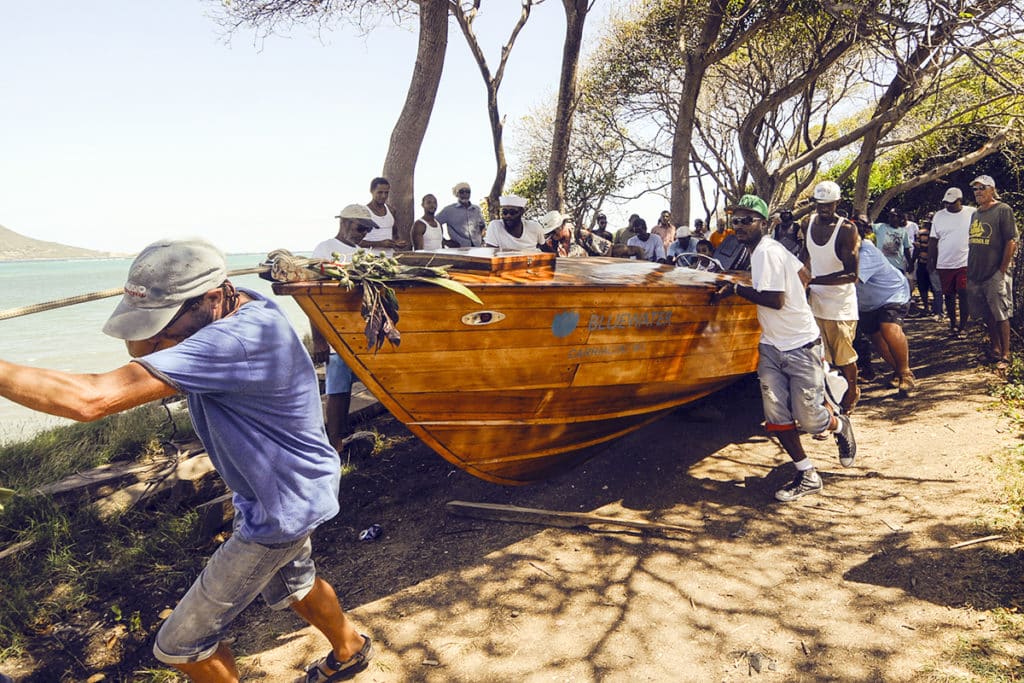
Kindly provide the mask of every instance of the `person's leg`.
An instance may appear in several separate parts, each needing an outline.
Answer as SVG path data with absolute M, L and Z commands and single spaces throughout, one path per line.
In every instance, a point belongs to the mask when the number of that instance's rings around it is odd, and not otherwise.
M 1004 362 L 1009 360 L 1010 354 L 1010 325 L 1009 320 L 996 321 L 996 337 L 998 341 L 998 347 L 996 347 L 997 358 Z
M 858 370 L 856 362 L 853 362 L 846 365 L 839 366 L 838 369 L 848 383 L 848 389 L 841 402 L 841 406 L 844 413 L 849 414 L 854 410 L 861 395 L 861 391 L 857 384 Z
M 350 659 L 364 647 L 365 639 L 354 627 L 342 609 L 333 587 L 318 576 L 311 591 L 302 599 L 290 604 L 290 608 L 311 625 L 318 629 L 330 642 L 335 659 L 341 663 Z
M 339 355 L 332 352 L 329 357 L 325 375 L 325 392 L 328 396 L 326 410 L 326 427 L 328 438 L 335 450 L 341 453 L 344 447 L 342 442 L 349 432 L 349 414 L 353 381 L 353 375 L 350 369 L 341 359 Z
M 962 288 L 957 291 L 955 296 L 951 301 L 953 302 L 951 307 L 954 313 L 956 312 L 956 304 L 959 303 L 959 330 L 962 331 L 966 330 L 968 319 L 969 311 L 967 299 L 967 293 L 965 288 Z
M 928 273 L 933 298 L 932 313 L 940 318 L 943 314 L 943 306 L 944 304 L 941 285 L 937 270 L 930 270 Z
M 930 311 L 929 300 L 929 295 L 931 288 L 926 265 L 919 262 L 916 266 L 916 275 L 918 291 L 922 306 L 921 316 L 927 315 Z
M 223 642 L 218 645 L 217 651 L 209 658 L 198 662 L 173 664 L 172 666 L 188 676 L 193 683 L 239 683 L 240 677 L 230 647 Z
M 963 311 L 966 307 L 962 298 L 960 302 L 961 308 L 961 321 L 959 329 L 957 323 L 957 294 L 945 294 L 943 295 L 950 332 L 952 334 L 956 334 L 963 326 Z
M 328 394 L 326 406 L 326 427 L 328 438 L 332 446 L 340 453 L 343 449 L 343 440 L 348 435 L 349 423 L 349 414 L 351 399 L 351 392 L 335 394 Z
M 235 683 L 240 679 L 230 649 L 221 639 L 228 624 L 258 596 L 281 568 L 293 562 L 296 556 L 308 551 L 308 539 L 279 545 L 269 546 L 244 540 L 236 532 L 216 550 L 196 580 L 161 626 L 152 649 L 156 658 L 186 674 L 194 681 L 205 683 Z
M 900 325 L 893 322 L 882 322 L 878 333 L 879 341 L 886 348 L 888 355 L 887 360 L 893 368 L 896 373 L 902 377 L 912 374 L 909 365 L 909 349 L 906 337 Z
M 891 350 L 885 338 L 879 330 L 872 335 L 872 341 L 875 348 L 889 367 L 895 372 L 897 372 L 897 366 Z

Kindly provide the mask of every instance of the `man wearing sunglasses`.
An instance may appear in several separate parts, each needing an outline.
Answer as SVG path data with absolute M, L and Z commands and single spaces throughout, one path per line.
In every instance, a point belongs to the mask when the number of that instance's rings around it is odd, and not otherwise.
M 327 435 L 332 445 L 340 454 L 343 450 L 349 431 L 348 419 L 351 400 L 351 391 L 354 377 L 352 372 L 336 352 L 331 350 L 326 340 L 316 327 L 312 325 L 313 362 L 317 364 L 326 362 L 325 382 Z M 312 257 L 333 260 L 346 260 L 358 249 L 361 239 L 375 228 L 376 224 L 369 208 L 358 203 L 345 206 L 335 218 L 339 220 L 339 229 L 335 236 L 318 244 L 312 253 Z
M 502 195 L 500 198 L 501 218 L 488 224 L 484 240 L 486 245 L 505 251 L 538 251 L 545 238 L 544 230 L 540 223 L 523 218 L 527 202 L 524 198 L 514 195 Z
M 821 332 L 825 350 L 825 360 L 838 369 L 847 381 L 848 388 L 840 404 L 844 413 L 851 414 L 861 393 L 857 385 L 857 354 L 853 347 L 859 315 L 857 303 L 856 286 L 858 267 L 858 234 L 855 223 L 836 214 L 841 192 L 838 184 L 832 181 L 822 181 L 813 189 L 816 212 L 811 217 L 806 234 L 803 260 L 810 270 L 810 305 Z
M 358 633 L 344 614 L 332 586 L 317 576 L 309 540 L 314 529 L 339 513 L 340 461 L 325 434 L 313 363 L 280 307 L 256 292 L 235 287 L 228 279 L 223 253 L 206 240 L 161 240 L 145 248 L 131 265 L 123 297 L 102 330 L 125 341 L 134 361 L 107 373 L 79 374 L 16 365 L 0 361 L 0 395 L 33 409 L 87 422 L 184 392 L 194 426 L 219 474 L 233 493 L 235 532 L 213 554 L 198 578 L 160 627 L 153 646 L 156 657 L 197 681 L 238 681 L 240 677 L 225 637 L 228 624 L 261 594 L 272 609 L 290 608 L 323 633 L 333 646 L 330 654 L 311 668 L 307 680 L 323 681 L 340 670 L 363 670 L 372 656 L 370 639 Z
M 822 480 L 804 451 L 798 429 L 813 434 L 832 433 L 837 444 L 840 462 L 845 467 L 853 466 L 856 455 L 856 444 L 850 419 L 845 415 L 837 415 L 826 401 L 821 335 L 805 295 L 803 264 L 780 244 L 764 233 L 769 213 L 764 200 L 752 195 L 744 195 L 733 208 L 733 226 L 737 239 L 751 251 L 751 287 L 724 279 L 717 282 L 712 304 L 734 294 L 755 304 L 762 333 L 759 344 L 758 374 L 761 386 L 766 429 L 777 437 L 796 467 L 796 478 L 775 493 L 776 500 L 787 502 L 822 490 Z
M 967 269 L 967 292 L 971 316 L 983 318 L 991 341 L 987 353 L 999 370 L 1006 370 L 1010 357 L 1010 328 L 1009 319 L 1013 313 L 1011 269 L 1018 238 L 1014 215 L 1010 206 L 999 200 L 994 179 L 988 175 L 980 175 L 972 181 L 971 186 L 977 206 L 970 226 Z

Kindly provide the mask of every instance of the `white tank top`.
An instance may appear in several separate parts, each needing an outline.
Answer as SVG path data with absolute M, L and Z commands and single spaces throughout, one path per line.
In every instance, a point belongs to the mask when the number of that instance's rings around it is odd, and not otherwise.
M 839 285 L 810 285 L 810 306 L 815 317 L 828 320 L 858 320 L 858 315 L 855 282 Z M 836 255 L 835 244 L 844 220 L 841 216 L 838 220 L 830 238 L 824 245 L 817 245 L 811 236 L 816 220 L 814 216 L 808 227 L 806 244 L 810 258 L 811 276 L 816 277 L 843 270 L 842 262 Z
M 442 248 L 442 229 L 440 223 L 436 223 L 436 225 L 431 225 L 421 219 L 416 222 L 425 224 L 425 231 L 423 237 L 423 245 L 422 250 L 434 250 Z
M 371 211 L 372 217 L 377 226 L 363 238 L 363 242 L 376 242 L 390 239 L 394 239 L 393 227 L 395 222 L 394 217 L 389 208 L 385 205 L 385 216 L 378 216 Z

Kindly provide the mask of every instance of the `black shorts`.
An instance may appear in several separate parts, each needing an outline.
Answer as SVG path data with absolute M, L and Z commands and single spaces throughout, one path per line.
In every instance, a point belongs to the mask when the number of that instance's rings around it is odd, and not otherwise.
M 859 329 L 866 334 L 871 335 L 878 332 L 882 323 L 891 323 L 896 324 L 902 327 L 903 320 L 907 313 L 909 308 L 909 302 L 901 304 L 888 304 L 876 309 L 869 311 L 859 311 Z

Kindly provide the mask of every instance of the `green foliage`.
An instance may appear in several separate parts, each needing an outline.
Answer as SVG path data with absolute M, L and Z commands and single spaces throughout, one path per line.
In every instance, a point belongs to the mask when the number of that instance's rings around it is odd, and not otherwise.
M 111 521 L 101 520 L 87 498 L 68 498 L 60 503 L 41 495 L 18 495 L 0 515 L 0 548 L 27 541 L 31 547 L 0 562 L 0 652 L 18 652 L 26 632 L 44 632 L 93 602 L 103 591 L 123 592 L 125 577 L 131 577 L 135 589 L 163 589 L 170 585 L 181 586 L 195 573 L 198 562 L 195 512 L 178 513 L 172 509 L 126 513 Z M 161 441 L 173 438 L 194 439 L 186 411 L 172 410 L 153 404 L 91 423 L 63 426 L 38 434 L 27 441 L 0 446 L 0 477 L 24 494 L 31 488 L 55 482 L 73 473 L 118 459 L 134 460 L 162 450 Z M 130 629 L 144 630 L 146 616 L 119 603 L 108 610 L 115 619 L 120 610 Z
M 160 452 L 160 442 L 176 436 L 185 439 L 194 437 L 187 413 L 170 409 L 171 417 L 165 408 L 156 403 L 89 423 L 79 423 L 53 428 L 40 433 L 23 442 L 0 445 L 0 482 L 19 490 L 25 490 L 56 481 L 76 472 L 116 460 L 131 460 L 148 453 Z

